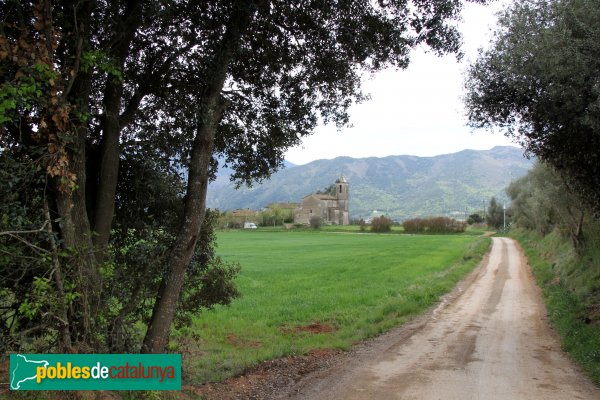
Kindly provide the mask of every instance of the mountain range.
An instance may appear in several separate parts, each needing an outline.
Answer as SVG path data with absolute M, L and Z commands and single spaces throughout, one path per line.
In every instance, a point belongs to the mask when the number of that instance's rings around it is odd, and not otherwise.
M 500 146 L 487 150 L 465 150 L 455 153 L 429 157 L 422 157 L 402 155 L 397 156 L 361 158 L 339 157 L 329 160 L 317 160 L 304 165 L 286 164 L 285 168 L 273 174 L 269 180 L 251 187 L 236 188 L 229 180 L 230 170 L 222 169 L 214 182 L 210 184 L 207 196 L 207 206 L 223 211 L 237 209 L 261 209 L 270 203 L 279 202 L 299 203 L 304 196 L 329 187 L 342 173 L 349 182 L 350 194 L 350 218 L 366 218 L 379 214 L 385 214 L 395 219 L 403 219 L 436 215 L 460 216 L 482 210 L 493 195 L 502 202 L 506 201 L 504 190 L 510 182 L 525 175 L 534 162 L 525 158 L 521 149 L 508 146 Z

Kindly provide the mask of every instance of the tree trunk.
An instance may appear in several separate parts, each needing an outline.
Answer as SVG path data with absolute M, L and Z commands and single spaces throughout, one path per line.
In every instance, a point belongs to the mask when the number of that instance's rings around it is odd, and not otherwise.
M 87 123 L 77 118 L 71 118 L 69 130 L 74 140 L 67 146 L 70 171 L 76 175 L 77 189 L 64 189 L 56 177 L 53 183 L 55 188 L 56 210 L 60 218 L 61 247 L 72 252 L 71 271 L 57 271 L 56 279 L 74 283 L 80 296 L 74 301 L 69 312 L 69 322 L 72 344 L 84 350 L 94 346 L 93 339 L 95 331 L 94 322 L 100 303 L 101 283 L 100 276 L 93 250 L 92 233 L 87 210 L 86 197 L 87 176 L 86 171 L 86 148 L 89 130 Z M 68 104 L 77 105 L 77 110 L 83 114 L 90 112 L 88 107 L 91 90 L 91 80 L 88 74 L 78 70 L 79 60 L 82 48 L 89 44 L 89 22 L 95 6 L 94 1 L 82 1 L 75 4 L 68 4 L 66 9 L 73 10 L 74 18 L 77 23 L 72 32 L 66 32 L 65 36 L 70 37 L 77 43 L 74 58 L 73 71 L 63 98 Z M 69 341 L 62 339 L 68 345 Z M 63 285 L 57 282 L 57 286 Z
M 101 264 L 104 259 L 110 236 L 114 216 L 116 191 L 118 180 L 120 148 L 120 135 L 122 128 L 120 121 L 120 115 L 123 92 L 123 81 L 115 76 L 109 75 L 104 94 L 104 101 L 105 111 L 102 123 L 102 136 L 100 162 L 100 169 L 94 217 L 94 243 L 97 251 L 96 260 Z M 113 27 L 113 45 L 110 52 L 117 61 L 119 69 L 123 71 L 125 61 L 129 54 L 131 41 L 140 25 L 142 13 L 140 1 L 129 1 L 123 15 L 122 20 L 115 23 Z
M 184 282 L 187 268 L 192 258 L 204 219 L 209 168 L 217 126 L 226 106 L 220 99 L 229 66 L 239 46 L 241 37 L 249 25 L 256 6 L 245 2 L 238 2 L 228 22 L 226 31 L 210 63 L 213 67 L 212 74 L 208 79 L 202 102 L 199 106 L 197 126 L 188 173 L 188 181 L 183 221 L 168 262 L 168 271 L 161 283 L 148 328 L 141 350 L 145 353 L 159 353 L 164 351 L 169 337 L 169 333 Z
M 572 234 L 572 239 L 573 245 L 576 251 L 580 253 L 583 248 L 584 242 L 583 229 L 585 214 L 584 210 L 579 210 L 580 214 L 574 231 Z
M 169 260 L 169 272 L 161 282 L 151 321 L 144 342 L 142 352 L 158 353 L 163 351 L 167 343 L 169 330 L 172 322 L 179 297 L 184 282 L 186 271 L 193 254 L 205 214 L 205 201 L 208 182 L 208 169 L 212 153 L 215 131 L 214 122 L 199 127 L 195 140 L 189 170 L 187 193 L 187 198 L 185 206 L 185 218 Z
M 94 244 L 96 248 L 96 256 L 100 264 L 103 260 L 110 236 L 110 231 L 112 226 L 115 206 L 115 200 L 118 178 L 120 147 L 119 143 L 120 135 L 120 128 L 118 124 L 118 113 L 122 91 L 111 87 L 109 98 L 111 99 L 106 106 L 103 124 L 103 132 L 101 144 L 100 167 L 94 216 Z
M 87 213 L 85 199 L 85 189 L 86 179 L 85 166 L 87 129 L 83 126 L 79 126 L 79 130 L 70 155 L 71 169 L 77 176 L 78 188 L 72 191 L 65 191 L 57 190 L 57 210 L 61 220 L 60 225 L 64 248 L 73 252 L 74 269 L 75 275 L 71 278 L 77 285 L 78 291 L 81 295 L 76 304 L 76 315 L 72 317 L 73 332 L 77 334 L 74 341 L 89 344 L 94 330 L 93 319 L 99 307 L 101 287 L 101 281 L 93 250 L 92 235 Z
M 49 209 L 46 198 L 44 198 L 43 206 L 44 208 L 44 215 L 46 226 L 46 230 L 51 247 L 52 262 L 54 273 L 53 271 L 53 276 L 56 287 L 59 304 L 57 306 L 58 315 L 56 317 L 59 321 L 60 325 L 59 329 L 60 333 L 60 341 L 59 350 L 65 353 L 72 353 L 72 342 L 70 328 L 69 318 L 67 310 L 67 302 L 65 297 L 63 273 L 59 257 L 59 250 L 55 240 Z

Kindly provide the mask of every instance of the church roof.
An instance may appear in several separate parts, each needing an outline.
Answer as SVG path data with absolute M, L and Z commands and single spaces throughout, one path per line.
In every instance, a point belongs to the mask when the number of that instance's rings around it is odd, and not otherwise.
M 337 198 L 328 194 L 322 194 L 314 193 L 303 197 L 306 198 L 313 196 L 319 199 L 320 200 L 337 200 Z

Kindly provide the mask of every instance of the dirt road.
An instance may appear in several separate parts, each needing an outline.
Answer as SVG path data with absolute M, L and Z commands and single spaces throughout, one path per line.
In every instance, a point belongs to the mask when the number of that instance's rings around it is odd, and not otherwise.
M 573 399 L 600 399 L 600 392 L 561 351 L 558 340 L 547 324 L 545 311 L 531 273 L 514 241 L 503 238 L 493 238 L 493 246 L 488 259 L 464 282 L 459 294 L 452 299 L 442 303 L 433 313 L 398 332 L 386 334 L 362 352 L 358 351 L 355 357 L 331 368 L 309 375 L 282 397 L 304 399 Z

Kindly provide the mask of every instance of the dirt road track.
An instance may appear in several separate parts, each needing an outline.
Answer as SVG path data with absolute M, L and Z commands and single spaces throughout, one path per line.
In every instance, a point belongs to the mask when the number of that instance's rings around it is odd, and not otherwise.
M 488 259 L 463 284 L 460 294 L 453 299 L 442 303 L 433 313 L 398 332 L 392 332 L 379 338 L 376 343 L 345 362 L 308 376 L 282 397 L 304 399 L 568 399 L 600 399 L 600 392 L 562 352 L 557 338 L 547 324 L 545 310 L 529 269 L 516 243 L 507 238 L 493 238 L 493 246 Z

